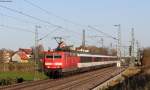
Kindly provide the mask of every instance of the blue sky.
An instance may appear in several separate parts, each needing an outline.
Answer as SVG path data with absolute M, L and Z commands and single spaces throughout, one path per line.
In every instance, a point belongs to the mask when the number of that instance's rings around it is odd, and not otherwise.
M 135 30 L 135 37 L 137 41 L 138 39 L 142 47 L 148 47 L 150 44 L 149 36 L 150 32 L 150 10 L 149 12 L 150 5 L 150 1 L 148 0 L 27 0 L 54 14 L 76 23 L 83 25 L 83 26 L 73 24 L 69 22 L 64 21 L 64 20 L 53 15 L 49 15 L 41 10 L 35 7 L 34 7 L 27 3 L 23 0 L 13 0 L 11 1 L 13 2 L 9 3 L 0 2 L 0 5 L 2 5 L 25 13 L 33 16 L 60 26 L 64 27 L 66 30 L 54 27 L 54 26 L 44 23 L 38 21 L 19 14 L 10 11 L 6 9 L 0 7 L 0 25 L 4 25 L 26 29 L 34 32 L 35 28 L 35 25 L 40 25 L 41 27 L 39 30 L 39 37 L 41 37 L 47 34 L 47 33 L 51 33 L 48 37 L 39 42 L 39 43 L 44 45 L 45 48 L 52 47 L 53 49 L 56 45 L 55 39 L 51 39 L 55 36 L 60 36 L 64 37 L 66 42 L 69 44 L 73 44 L 77 46 L 81 45 L 82 30 L 85 29 L 87 38 L 86 37 L 87 45 L 93 45 L 100 46 L 98 42 L 99 38 L 88 38 L 88 36 L 98 35 L 101 36 L 103 35 L 87 27 L 84 27 L 90 25 L 94 27 L 115 37 L 117 36 L 117 29 L 113 25 L 117 24 L 121 24 L 122 36 L 122 40 L 123 44 L 127 45 L 130 43 L 128 42 L 131 38 L 131 34 L 130 36 L 132 26 Z M 29 32 L 25 32 L 20 30 L 9 29 L 4 27 L 0 27 L 0 48 L 7 48 L 11 49 L 16 50 L 21 47 L 22 48 L 26 48 L 30 47 L 34 45 L 34 34 Z M 113 40 L 109 38 L 104 38 L 104 45 L 108 47 L 110 43 L 113 43 L 115 47 L 116 42 Z M 17 19 L 13 19 L 6 16 L 6 15 L 14 17 Z M 52 31 L 55 30 L 54 32 Z

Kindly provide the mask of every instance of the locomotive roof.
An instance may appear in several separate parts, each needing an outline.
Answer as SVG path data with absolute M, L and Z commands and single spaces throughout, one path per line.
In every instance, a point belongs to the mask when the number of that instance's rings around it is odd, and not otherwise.
M 77 56 L 86 57 L 99 57 L 112 58 L 117 58 L 117 56 L 103 55 L 94 54 L 82 53 L 75 52 Z M 46 51 L 43 53 L 47 54 L 56 53 L 74 53 L 72 52 L 57 51 Z
M 87 54 L 77 54 L 77 56 L 86 57 L 102 57 L 111 58 L 109 57 L 113 58 L 117 58 L 117 56 L 113 56 L 103 55 L 99 55 Z

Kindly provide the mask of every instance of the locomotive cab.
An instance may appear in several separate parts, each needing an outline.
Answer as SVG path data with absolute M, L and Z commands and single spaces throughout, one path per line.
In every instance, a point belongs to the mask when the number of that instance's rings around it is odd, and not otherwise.
M 57 76 L 60 76 L 61 74 L 63 63 L 62 62 L 63 56 L 63 52 L 47 52 L 45 53 L 44 62 L 44 66 L 46 74 L 50 76 L 55 76 L 53 75 Z
M 46 54 L 45 57 L 45 66 L 48 66 L 45 68 L 61 68 L 62 66 L 62 62 L 61 58 L 62 60 L 62 55 L 58 54 L 53 54 L 55 53 L 51 54 Z

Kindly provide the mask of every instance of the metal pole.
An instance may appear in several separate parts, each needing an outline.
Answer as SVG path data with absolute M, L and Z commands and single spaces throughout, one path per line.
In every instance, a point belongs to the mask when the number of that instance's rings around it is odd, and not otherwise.
M 83 35 L 82 40 L 83 38 L 82 43 L 83 51 L 85 51 L 85 30 L 83 30 Z
M 36 25 L 35 28 L 35 71 L 34 80 L 38 80 L 38 76 L 37 78 L 38 74 L 37 69 L 38 71 L 39 58 L 38 53 L 39 55 L 38 50 L 38 28 L 39 28 L 41 27 Z
M 137 57 L 136 55 L 138 62 L 138 64 L 141 65 L 140 58 L 140 50 L 139 43 L 140 42 L 136 41 L 137 47 Z
M 117 25 L 113 25 L 116 27 L 118 27 L 118 39 L 117 52 L 118 60 L 121 60 L 122 56 L 121 55 L 121 25 L 119 24 Z
M 118 28 L 118 44 L 119 48 L 118 46 L 119 56 L 119 60 L 121 60 L 121 56 L 122 58 L 121 53 L 121 25 L 119 23 Z
M 104 39 L 102 37 L 101 40 L 102 48 L 104 48 Z
M 131 61 L 130 65 L 133 66 L 134 66 L 135 62 L 134 53 L 134 44 L 135 40 L 134 35 L 134 28 L 132 28 L 131 33 L 132 40 L 131 41 Z

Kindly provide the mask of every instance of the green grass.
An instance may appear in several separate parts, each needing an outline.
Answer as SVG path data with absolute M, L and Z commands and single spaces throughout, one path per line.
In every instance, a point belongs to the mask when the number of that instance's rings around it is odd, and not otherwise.
M 36 70 L 36 75 L 35 72 L 35 64 L 33 63 L 5 63 L 7 64 L 3 63 L 0 63 L 0 86 L 3 85 L 8 85 L 18 83 L 25 81 L 40 80 L 47 79 L 48 77 L 42 73 L 37 71 Z
M 0 79 L 12 78 L 10 79 L 22 78 L 26 81 L 30 81 L 35 79 L 36 78 L 37 79 L 41 79 L 39 80 L 43 79 L 47 79 L 48 77 L 42 73 L 38 72 L 36 72 L 36 77 L 34 72 L 21 72 L 13 71 L 9 71 L 7 72 L 0 72 Z M 34 77 L 35 75 L 35 78 Z

